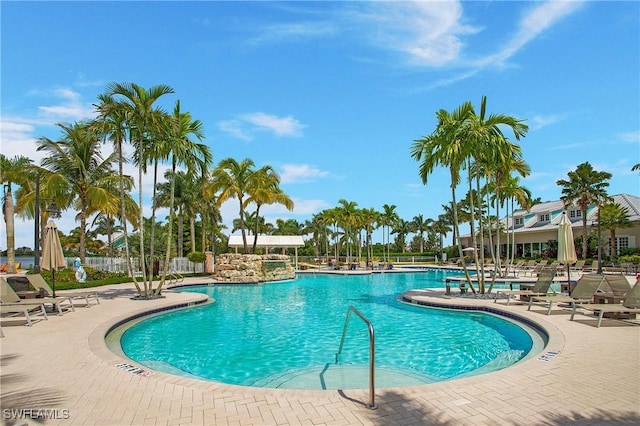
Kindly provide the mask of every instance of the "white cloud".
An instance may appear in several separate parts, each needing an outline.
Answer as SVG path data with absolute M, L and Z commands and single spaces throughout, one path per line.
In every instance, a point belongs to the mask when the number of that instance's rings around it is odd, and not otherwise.
M 537 115 L 533 116 L 531 120 L 531 126 L 530 126 L 532 130 L 538 130 L 543 128 L 557 123 L 564 120 L 565 116 L 555 114 L 557 115 L 547 115 L 549 116 Z
M 366 21 L 369 31 L 373 31 L 372 38 L 373 42 L 383 48 L 401 51 L 407 55 L 412 63 L 429 66 L 440 66 L 457 60 L 464 46 L 461 36 L 468 34 L 476 33 L 478 29 L 462 23 L 462 7 L 460 1 L 440 1 L 435 2 L 376 2 L 366 3 L 367 11 L 355 16 Z
M 61 103 L 57 105 L 41 106 L 38 107 L 39 111 L 46 117 L 47 117 L 58 122 L 62 120 L 71 121 L 77 121 L 93 117 L 96 115 L 92 105 L 83 103 L 80 94 L 68 88 L 60 88 L 55 90 L 55 96 L 62 99 Z
M 526 45 L 563 18 L 573 13 L 580 8 L 582 2 L 578 1 L 548 1 L 543 3 L 534 3 L 537 5 L 530 10 L 523 16 L 513 37 L 509 39 L 502 49 L 494 54 L 485 57 L 478 61 L 477 65 L 481 67 L 492 65 L 504 65 L 505 61 L 517 53 Z
M 266 131 L 271 132 L 278 137 L 299 137 L 303 136 L 302 130 L 307 126 L 302 124 L 296 119 L 290 116 L 282 117 L 261 112 L 243 114 L 233 119 L 221 121 L 217 123 L 220 130 L 240 139 L 248 141 L 253 140 L 255 132 Z
M 243 125 L 240 120 L 224 120 L 217 123 L 219 129 L 222 131 L 242 140 L 249 141 L 253 139 L 250 135 L 246 134 L 242 127 Z
M 640 142 L 640 131 L 637 131 L 633 132 L 629 132 L 618 134 L 617 136 L 621 141 L 635 143 Z
M 323 171 L 314 166 L 306 164 L 284 164 L 282 167 L 282 173 L 280 173 L 281 183 L 285 184 L 294 183 L 300 183 L 313 181 L 319 178 L 325 178 L 330 174 L 326 171 Z
M 284 117 L 280 117 L 259 112 L 242 115 L 241 118 L 245 121 L 263 130 L 268 130 L 273 132 L 278 136 L 298 137 L 302 135 L 302 129 L 307 126 L 302 125 L 299 121 L 290 116 Z
M 273 42 L 288 41 L 295 41 L 305 39 L 332 36 L 339 32 L 339 28 L 332 23 L 328 22 L 298 22 L 294 23 L 276 24 L 266 26 L 260 29 L 262 33 L 258 36 L 250 40 L 251 43 L 257 44 Z

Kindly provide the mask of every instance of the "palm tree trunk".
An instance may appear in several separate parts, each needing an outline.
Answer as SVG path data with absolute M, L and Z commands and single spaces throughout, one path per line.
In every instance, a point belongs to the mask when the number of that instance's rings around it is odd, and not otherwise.
M 470 288 L 474 294 L 477 293 L 472 283 L 468 270 L 464 261 L 464 257 L 460 240 L 459 235 L 459 229 L 457 209 L 457 205 L 455 193 L 455 181 L 453 177 L 453 169 L 452 172 L 452 181 L 451 185 L 452 195 L 452 204 L 454 224 L 454 231 L 457 237 L 457 241 L 454 242 L 458 248 L 459 257 L 461 260 L 465 277 Z
M 4 218 L 6 226 L 7 238 L 7 273 L 16 273 L 15 262 L 15 235 L 14 214 L 13 197 L 10 182 L 6 187 L 5 199 L 3 204 L 4 210 Z M 38 220 L 38 218 L 34 218 L 34 220 Z
M 118 156 L 119 178 L 120 201 L 121 213 L 121 221 L 123 228 L 123 234 L 125 250 L 127 268 L 129 276 L 132 278 L 134 285 L 139 296 L 143 295 L 142 290 L 137 281 L 134 271 L 128 241 L 128 233 L 126 209 L 124 185 L 123 159 L 122 150 L 122 142 L 117 143 Z

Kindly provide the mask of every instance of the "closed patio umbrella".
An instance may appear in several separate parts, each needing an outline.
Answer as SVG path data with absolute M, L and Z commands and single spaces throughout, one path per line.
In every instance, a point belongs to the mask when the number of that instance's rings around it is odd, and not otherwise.
M 557 261 L 565 265 L 567 269 L 567 281 L 569 292 L 571 292 L 570 271 L 570 265 L 575 264 L 577 261 L 573 233 L 571 223 L 568 219 L 565 212 L 563 212 L 558 228 L 558 248 Z
M 49 221 L 45 227 L 46 231 L 43 245 L 42 256 L 42 261 L 41 268 L 52 272 L 52 296 L 55 297 L 55 271 L 64 269 L 66 264 L 56 225 L 53 221 Z

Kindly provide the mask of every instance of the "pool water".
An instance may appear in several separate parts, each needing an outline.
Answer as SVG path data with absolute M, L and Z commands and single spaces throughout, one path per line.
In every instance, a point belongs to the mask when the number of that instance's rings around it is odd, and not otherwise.
M 413 289 L 443 287 L 444 277 L 456 273 L 434 270 L 426 272 L 359 275 L 303 275 L 292 281 L 259 285 L 229 285 L 192 287 L 181 290 L 204 293 L 216 299 L 216 303 L 184 310 L 170 312 L 144 320 L 125 330 L 120 340 L 121 348 L 128 357 L 153 369 L 236 385 L 304 389 L 343 389 L 368 387 L 369 338 L 366 324 L 355 315 L 351 316 L 343 350 L 336 364 L 336 358 L 349 306 L 353 306 L 372 322 L 375 332 L 376 387 L 403 386 L 441 381 L 500 369 L 519 361 L 533 350 L 542 350 L 542 337 L 509 321 L 486 313 L 425 308 L 402 303 L 396 299 L 402 292 Z

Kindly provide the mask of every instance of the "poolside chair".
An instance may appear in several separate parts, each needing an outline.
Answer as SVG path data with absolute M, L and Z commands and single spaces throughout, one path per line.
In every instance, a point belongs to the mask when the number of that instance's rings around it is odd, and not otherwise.
M 640 281 L 639 279 L 627 294 L 622 304 L 577 304 L 573 307 L 570 319 L 572 322 L 577 309 L 578 308 L 599 313 L 596 327 L 599 328 L 605 313 L 609 313 L 636 314 L 640 313 Z
M 51 297 L 53 293 L 52 289 L 40 274 L 25 274 L 26 277 L 31 285 L 37 290 L 43 291 L 45 295 Z M 93 298 L 97 303 L 95 304 L 100 304 L 98 293 L 95 291 L 64 291 L 62 296 L 74 299 L 84 299 L 87 308 L 90 306 L 90 298 Z
M 21 315 L 25 317 L 27 327 L 28 326 L 32 326 L 33 323 L 32 316 L 42 315 L 46 321 L 47 319 L 46 310 L 44 304 L 32 304 L 28 303 L 22 304 L 14 304 L 0 304 L 0 316 L 4 318 L 8 317 L 12 318 Z
M 531 297 L 529 301 L 528 310 L 531 310 L 532 304 L 545 304 L 547 307 L 547 315 L 551 314 L 552 307 L 554 303 L 569 303 L 573 307 L 577 303 L 586 303 L 592 300 L 593 297 L 605 278 L 603 275 L 587 274 L 580 278 L 570 295 L 562 295 L 558 294 L 554 295 L 536 296 Z
M 58 297 L 54 298 L 50 297 L 31 299 L 21 299 L 9 284 L 0 276 L 0 298 L 1 306 L 19 306 L 34 307 L 34 305 L 51 304 L 58 313 L 58 315 L 62 315 L 65 310 L 69 310 L 76 311 L 73 302 L 70 297 Z
M 579 272 L 583 271 L 584 265 L 585 267 L 586 261 L 584 260 L 578 260 L 576 263 L 570 266 L 570 271 Z
M 614 296 L 620 297 L 624 297 L 632 289 L 631 285 L 625 276 L 621 274 L 605 274 L 604 276 L 605 278 L 599 290 L 605 293 L 610 293 Z
M 530 290 L 497 290 L 494 300 L 495 304 L 498 299 L 498 295 L 502 294 L 507 296 L 507 307 L 509 304 L 512 296 L 526 296 L 524 297 L 541 296 L 546 295 L 549 291 L 551 285 L 556 275 L 555 269 L 550 269 L 544 268 L 539 273 L 536 282 Z

